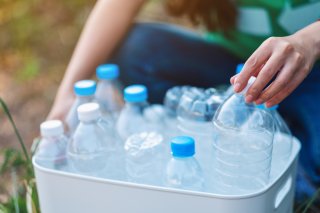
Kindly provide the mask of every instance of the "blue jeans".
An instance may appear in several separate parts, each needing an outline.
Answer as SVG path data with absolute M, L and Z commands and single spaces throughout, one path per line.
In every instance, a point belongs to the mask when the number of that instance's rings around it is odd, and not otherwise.
M 244 61 L 234 55 L 224 48 L 216 44 L 210 43 L 194 32 L 175 26 L 164 24 L 147 23 L 149 24 L 136 24 L 129 33 L 115 53 L 111 62 L 119 64 L 121 69 L 121 79 L 124 85 L 140 83 L 146 85 L 149 91 L 149 101 L 153 103 L 161 103 L 165 94 L 166 90 L 176 85 L 192 85 L 202 87 L 213 87 L 223 84 L 229 84 L 230 77 L 234 75 L 237 63 L 243 63 Z M 305 196 L 311 196 L 320 183 L 320 81 L 320 66 L 315 66 L 312 72 L 305 80 L 286 100 L 282 102 L 279 108 L 280 113 L 285 117 L 294 135 L 298 137 L 302 143 L 302 149 L 300 154 L 297 184 L 297 199 L 301 199 Z

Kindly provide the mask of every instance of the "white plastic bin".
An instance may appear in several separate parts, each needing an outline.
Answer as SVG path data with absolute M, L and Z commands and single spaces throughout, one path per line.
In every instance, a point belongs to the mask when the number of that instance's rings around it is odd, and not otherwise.
M 40 166 L 33 160 L 41 208 L 42 213 L 139 213 L 245 213 L 292 213 L 294 196 L 295 180 L 300 142 L 294 138 L 292 153 L 285 168 L 275 176 L 271 178 L 270 183 L 263 189 L 259 191 L 248 195 L 236 196 L 228 196 L 215 194 L 195 192 L 152 186 L 109 180 L 57 171 L 44 168 Z

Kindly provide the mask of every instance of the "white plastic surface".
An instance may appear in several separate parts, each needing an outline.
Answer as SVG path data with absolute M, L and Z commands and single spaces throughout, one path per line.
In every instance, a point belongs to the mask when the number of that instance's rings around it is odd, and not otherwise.
M 203 213 L 292 213 L 297 163 L 300 146 L 299 140 L 294 139 L 292 153 L 284 170 L 278 176 L 273 178 L 265 188 L 257 192 L 248 195 L 234 196 L 224 196 L 220 195 L 171 189 L 117 181 L 107 180 L 57 171 L 43 168 L 36 164 L 35 160 L 33 159 L 40 201 L 40 205 L 42 213 L 67 213 L 71 212 L 84 213 L 98 213 L 102 212 L 115 213 L 196 213 L 196 212 Z M 291 184 L 287 184 L 291 176 L 292 178 Z M 276 200 L 277 196 L 279 201 Z

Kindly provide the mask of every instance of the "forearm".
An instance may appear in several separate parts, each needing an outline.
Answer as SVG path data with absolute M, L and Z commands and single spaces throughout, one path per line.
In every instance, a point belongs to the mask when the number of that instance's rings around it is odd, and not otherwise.
M 295 33 L 294 36 L 298 36 L 303 43 L 303 45 L 307 45 L 305 46 L 311 49 L 309 50 L 313 50 L 313 55 L 315 56 L 315 60 L 320 59 L 320 21 L 317 21 L 304 28 Z
M 90 78 L 94 72 L 95 68 L 100 64 L 105 62 L 111 54 L 128 29 L 144 0 L 99 0 L 96 4 L 88 19 L 75 49 L 58 92 L 57 96 L 63 98 L 64 91 L 72 91 L 73 83 L 82 79 Z

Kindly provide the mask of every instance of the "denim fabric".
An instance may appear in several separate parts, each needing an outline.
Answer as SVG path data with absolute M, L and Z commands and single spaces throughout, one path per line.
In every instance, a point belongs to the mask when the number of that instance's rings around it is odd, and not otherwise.
M 175 85 L 192 85 L 202 87 L 210 87 L 229 82 L 229 78 L 234 74 L 236 65 L 242 61 L 223 48 L 206 41 L 199 35 L 191 31 L 171 25 L 145 23 L 147 24 L 139 24 L 135 25 L 128 37 L 124 40 L 123 45 L 119 48 L 112 61 L 119 64 L 122 72 L 120 77 L 125 86 L 134 83 L 143 83 L 148 87 L 150 95 L 149 102 L 162 102 L 165 91 Z
M 231 76 L 234 75 L 236 65 L 244 62 L 225 49 L 215 44 L 208 42 L 196 33 L 179 27 L 165 24 L 145 23 L 135 25 L 124 40 L 122 45 L 116 51 L 111 62 L 119 64 L 121 71 L 121 80 L 125 86 L 136 83 L 140 83 L 147 86 L 150 94 L 149 101 L 153 103 L 161 103 L 166 90 L 176 85 L 192 85 L 202 87 L 214 87 L 221 84 L 228 84 Z M 305 196 L 311 196 L 320 183 L 320 109 L 320 66 L 316 66 L 311 73 L 305 80 L 280 106 L 279 111 L 288 121 L 288 123 L 294 135 L 300 139 L 302 143 L 302 149 L 300 154 L 297 184 L 297 198 L 301 199 Z

